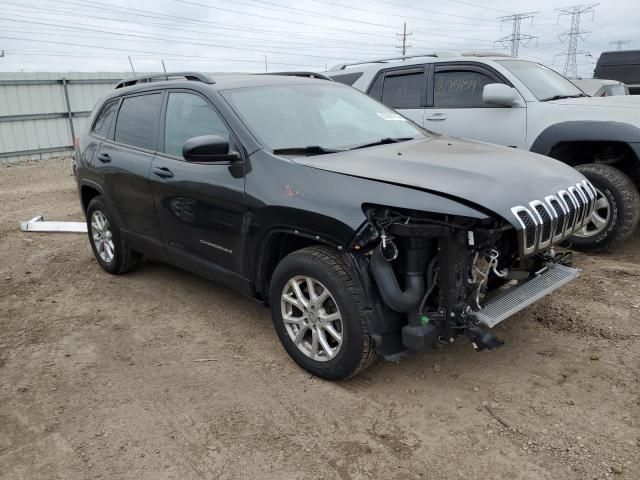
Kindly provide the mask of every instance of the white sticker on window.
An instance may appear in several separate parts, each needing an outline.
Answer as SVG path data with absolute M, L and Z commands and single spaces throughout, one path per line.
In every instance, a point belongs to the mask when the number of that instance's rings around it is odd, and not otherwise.
M 400 115 L 396 113 L 392 112 L 378 112 L 377 115 L 386 120 L 391 121 L 406 121 L 406 119 Z

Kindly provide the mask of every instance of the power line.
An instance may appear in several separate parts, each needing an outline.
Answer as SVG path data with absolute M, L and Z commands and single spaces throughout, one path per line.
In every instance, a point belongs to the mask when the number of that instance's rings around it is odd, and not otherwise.
M 616 47 L 616 51 L 621 51 L 625 45 L 631 44 L 633 42 L 630 40 L 617 40 L 615 41 L 609 42 L 609 45 L 611 45 Z
M 404 21 L 403 28 L 403 32 L 401 33 L 396 33 L 396 36 L 401 37 L 402 41 L 401 45 L 397 46 L 396 48 L 400 49 L 401 52 L 403 57 L 406 55 L 406 51 L 407 47 L 411 47 L 411 45 L 406 45 L 407 37 L 412 35 L 412 33 L 407 33 L 406 29 L 408 25 Z
M 585 30 L 580 30 L 580 24 L 581 16 L 586 13 L 590 13 L 594 15 L 594 7 L 599 4 L 590 4 L 588 5 L 580 5 L 557 9 L 560 12 L 558 18 L 565 15 L 570 15 L 571 19 L 571 26 L 569 30 L 559 35 L 558 38 L 562 41 L 567 43 L 567 50 L 558 56 L 565 56 L 565 63 L 563 71 L 564 76 L 568 78 L 577 78 L 577 68 L 576 55 L 586 55 L 590 56 L 590 52 L 583 50 L 578 50 L 578 40 L 585 41 L 590 32 Z
M 538 39 L 539 37 L 521 33 L 521 24 L 522 20 L 531 19 L 532 24 L 534 16 L 540 12 L 529 12 L 527 13 L 522 13 L 499 17 L 502 25 L 505 22 L 512 22 L 512 31 L 511 35 L 505 36 L 495 42 L 505 46 L 510 45 L 512 57 L 517 58 L 519 51 L 519 47 L 526 44 L 534 39 Z

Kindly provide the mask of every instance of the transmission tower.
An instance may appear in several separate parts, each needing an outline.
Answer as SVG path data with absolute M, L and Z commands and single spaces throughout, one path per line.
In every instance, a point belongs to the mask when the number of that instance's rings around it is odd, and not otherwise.
M 521 24 L 522 20 L 529 19 L 533 20 L 534 16 L 540 12 L 529 12 L 527 13 L 523 13 L 500 17 L 501 25 L 505 22 L 512 22 L 512 34 L 504 37 L 497 40 L 494 44 L 499 43 L 505 48 L 510 45 L 512 57 L 517 58 L 519 53 L 519 47 L 525 45 L 530 41 L 539 37 L 525 34 L 521 34 Z
M 559 12 L 558 21 L 562 15 L 571 15 L 571 26 L 569 30 L 557 36 L 562 42 L 567 43 L 567 50 L 559 55 L 565 57 L 565 64 L 563 72 L 564 76 L 568 78 L 577 78 L 577 64 L 576 59 L 577 55 L 591 55 L 588 51 L 582 50 L 578 50 L 578 40 L 585 41 L 590 32 L 580 29 L 580 20 L 582 15 L 588 13 L 594 14 L 594 7 L 599 4 L 591 4 L 587 5 L 580 5 L 558 9 Z
M 396 48 L 398 48 L 401 52 L 403 57 L 404 56 L 406 55 L 406 49 L 410 47 L 411 47 L 411 45 L 407 45 L 406 40 L 407 42 L 407 37 L 412 35 L 412 33 L 407 33 L 406 29 L 407 27 L 406 21 L 403 25 L 403 32 L 401 33 L 396 33 L 396 36 L 402 39 L 402 41 L 401 45 L 397 45 Z
M 609 45 L 615 46 L 616 47 L 616 51 L 621 51 L 625 45 L 631 44 L 633 42 L 630 40 L 616 40 L 618 41 L 609 42 Z

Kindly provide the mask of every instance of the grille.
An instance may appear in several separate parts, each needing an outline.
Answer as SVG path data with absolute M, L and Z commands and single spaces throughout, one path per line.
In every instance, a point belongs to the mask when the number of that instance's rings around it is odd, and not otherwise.
M 535 246 L 536 225 L 532 216 L 525 210 L 520 210 L 517 214 L 521 221 L 524 226 L 525 232 L 525 243 L 527 248 L 531 248 Z
M 556 243 L 568 237 L 584 225 L 591 215 L 595 205 L 595 197 L 594 188 L 586 181 L 577 184 L 569 186 L 566 190 L 561 190 L 555 195 L 549 195 L 543 200 L 533 200 L 526 206 L 517 206 L 512 208 L 512 213 L 516 216 L 521 227 L 521 254 L 529 255 Z
M 552 220 L 546 208 L 541 204 L 536 204 L 535 209 L 542 221 L 542 235 L 540 239 L 540 243 L 543 243 L 549 241 L 551 237 Z
M 572 229 L 575 222 L 576 212 L 575 202 L 572 197 L 569 193 L 565 192 L 561 194 L 561 196 L 568 208 L 568 213 L 567 230 Z
M 551 197 L 548 201 L 549 204 L 555 213 L 557 220 L 556 227 L 554 230 L 553 235 L 554 239 L 560 235 L 561 235 L 565 226 L 566 214 L 559 201 L 555 198 Z

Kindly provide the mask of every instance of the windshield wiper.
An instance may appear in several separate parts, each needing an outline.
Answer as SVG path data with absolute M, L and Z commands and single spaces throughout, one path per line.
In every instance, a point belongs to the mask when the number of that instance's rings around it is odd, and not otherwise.
M 412 137 L 399 137 L 393 138 L 389 137 L 385 137 L 375 142 L 359 145 L 351 148 L 350 150 L 365 148 L 379 145 L 390 144 L 406 141 L 415 139 Z
M 542 99 L 541 101 L 550 101 L 562 99 L 571 98 L 587 97 L 587 95 L 583 93 L 578 93 L 580 94 L 572 95 L 557 95 Z
M 342 152 L 346 150 L 334 149 L 326 148 L 319 145 L 309 145 L 304 147 L 293 147 L 274 149 L 273 153 L 277 155 L 304 155 L 308 156 L 335 153 Z

